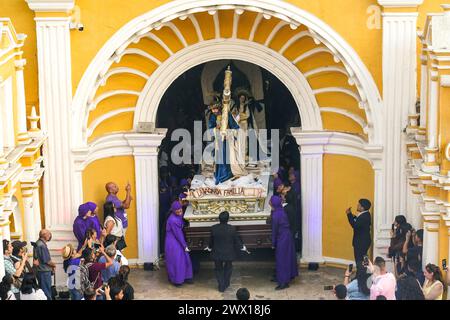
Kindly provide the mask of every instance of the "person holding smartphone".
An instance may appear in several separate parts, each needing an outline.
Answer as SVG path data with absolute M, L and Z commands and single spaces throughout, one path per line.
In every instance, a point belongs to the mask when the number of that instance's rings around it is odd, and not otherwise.
M 367 253 L 371 245 L 372 240 L 371 235 L 371 215 L 369 211 L 371 207 L 371 202 L 366 199 L 360 199 L 358 202 L 357 211 L 354 216 L 350 207 L 346 212 L 349 223 L 353 229 L 353 238 L 352 243 L 354 250 L 354 254 L 355 260 L 357 265 L 362 262 L 363 258 Z
M 356 277 L 352 280 L 350 279 L 352 274 L 353 268 L 353 264 L 350 264 L 345 272 L 344 283 L 347 288 L 347 300 L 370 300 L 370 291 L 369 284 L 371 275 L 368 271 L 366 267 L 360 264 L 356 269 Z
M 100 263 L 105 263 L 107 262 L 106 257 L 107 256 L 112 259 L 112 265 L 108 267 L 105 269 L 101 270 L 102 279 L 104 283 L 107 283 L 111 278 L 116 276 L 119 272 L 119 270 L 121 265 L 120 260 L 120 256 L 116 256 L 119 257 L 119 262 L 116 258 L 115 260 L 116 253 L 116 249 L 114 245 L 109 245 L 109 246 L 105 248 L 105 255 L 100 257 L 101 258 L 97 261 Z

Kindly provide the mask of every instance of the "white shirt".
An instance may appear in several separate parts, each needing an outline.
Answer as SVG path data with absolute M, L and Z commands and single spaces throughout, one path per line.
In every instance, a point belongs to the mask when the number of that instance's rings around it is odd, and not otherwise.
M 21 291 L 20 296 L 20 300 L 47 300 L 47 298 L 43 290 L 39 289 L 35 291 L 33 288 L 33 292 L 30 294 L 23 294 Z
M 105 229 L 109 221 L 113 221 L 114 225 L 110 233 L 115 236 L 120 238 L 124 236 L 123 231 L 123 226 L 122 222 L 120 218 L 116 217 L 116 219 L 110 216 L 109 216 L 105 219 L 104 224 Z
M 13 292 L 12 294 L 12 291 L 8 291 L 7 295 L 7 299 L 6 297 L 5 301 L 8 300 L 16 300 L 16 298 Z M 0 300 L 2 300 L 1 297 Z

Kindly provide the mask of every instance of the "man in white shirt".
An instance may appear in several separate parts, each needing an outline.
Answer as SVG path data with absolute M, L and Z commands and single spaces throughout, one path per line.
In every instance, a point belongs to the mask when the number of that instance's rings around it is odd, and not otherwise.
M 391 273 L 386 271 L 386 267 L 385 260 L 381 257 L 377 257 L 375 260 L 373 266 L 370 262 L 368 267 L 372 272 L 372 285 L 370 289 L 370 300 L 376 300 L 379 295 L 385 296 L 387 300 L 396 300 L 395 292 L 396 286 L 396 281 L 395 276 Z

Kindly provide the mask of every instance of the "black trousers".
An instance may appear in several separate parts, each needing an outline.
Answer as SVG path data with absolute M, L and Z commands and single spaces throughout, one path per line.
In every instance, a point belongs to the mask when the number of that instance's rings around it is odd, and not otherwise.
M 219 287 L 219 291 L 223 291 L 227 288 L 229 287 L 232 273 L 232 261 L 228 261 L 216 260 L 215 263 L 215 273 L 218 283 Z
M 363 259 L 364 256 L 367 255 L 368 249 L 370 248 L 370 244 L 368 245 L 362 245 L 354 247 L 354 251 L 355 261 L 357 265 L 361 263 L 362 263 Z

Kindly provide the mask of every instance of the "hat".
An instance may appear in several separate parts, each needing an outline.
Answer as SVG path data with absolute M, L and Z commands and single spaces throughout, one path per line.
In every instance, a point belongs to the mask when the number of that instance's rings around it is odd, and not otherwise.
M 62 248 L 62 252 L 61 253 L 63 260 L 67 260 L 72 257 L 72 256 L 74 249 L 72 245 L 70 243 Z
M 274 187 L 275 192 L 277 190 L 279 186 L 283 185 L 283 181 L 279 178 L 278 178 L 276 179 L 275 179 L 273 183 Z
M 174 213 L 178 210 L 179 210 L 183 208 L 180 202 L 178 201 L 174 201 L 171 206 L 171 212 Z
M 188 197 L 187 196 L 185 193 L 180 193 L 179 197 L 180 199 L 184 199 Z

